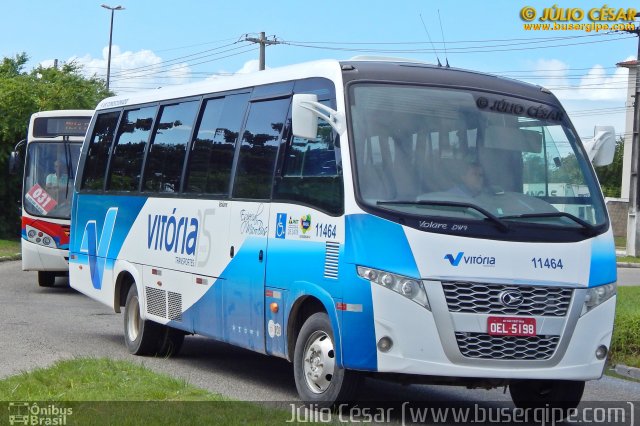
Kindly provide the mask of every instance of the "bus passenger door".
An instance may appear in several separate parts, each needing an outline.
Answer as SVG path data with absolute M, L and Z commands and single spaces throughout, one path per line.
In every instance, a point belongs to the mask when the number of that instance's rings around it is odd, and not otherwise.
M 225 322 L 224 336 L 227 342 L 265 353 L 265 287 L 265 271 L 267 259 L 267 240 L 269 229 L 270 202 L 275 163 L 291 100 L 290 96 L 274 99 L 260 99 L 250 103 L 249 110 L 236 155 L 234 180 L 232 186 L 232 197 L 230 208 L 229 253 L 231 260 L 224 273 L 223 317 Z
M 225 324 L 224 337 L 230 343 L 264 353 L 264 286 L 267 244 L 269 204 L 252 202 L 232 201 L 231 206 L 229 249 L 230 262 L 224 273 L 222 284 L 224 293 L 222 306 Z

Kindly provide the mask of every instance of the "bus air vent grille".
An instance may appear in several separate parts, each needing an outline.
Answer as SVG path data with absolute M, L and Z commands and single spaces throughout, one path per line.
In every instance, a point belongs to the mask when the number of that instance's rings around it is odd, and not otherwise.
M 493 336 L 483 333 L 472 333 L 456 332 L 455 334 L 459 349 L 462 355 L 469 358 L 474 358 L 500 360 L 548 360 L 555 352 L 560 336 L 542 336 L 522 337 L 500 336 Z
M 182 321 L 182 298 L 180 293 L 168 292 L 168 307 L 169 315 L 168 319 L 175 321 Z
M 325 256 L 324 277 L 332 279 L 338 279 L 339 252 L 340 245 L 336 242 L 326 241 Z
M 566 316 L 574 290 L 567 288 L 523 286 L 461 282 L 441 282 L 450 312 L 487 314 L 540 316 L 561 317 Z M 515 306 L 506 306 L 504 297 L 505 293 L 516 296 L 522 301 Z
M 160 317 L 165 318 L 167 317 L 167 310 L 166 291 L 159 289 L 150 287 L 146 287 L 146 301 L 147 313 Z

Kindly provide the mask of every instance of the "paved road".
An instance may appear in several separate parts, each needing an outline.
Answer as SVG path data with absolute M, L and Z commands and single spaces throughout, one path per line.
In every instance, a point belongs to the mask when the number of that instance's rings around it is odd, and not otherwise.
M 618 273 L 618 284 L 624 286 L 640 286 L 640 268 L 621 268 L 619 267 L 617 271 Z
M 122 335 L 122 316 L 65 286 L 65 280 L 59 277 L 55 288 L 44 289 L 37 286 L 35 273 L 21 272 L 19 262 L 2 262 L 0 267 L 0 320 L 4 325 L 0 338 L 0 378 L 38 367 L 47 366 L 59 359 L 83 356 L 106 357 L 137 362 L 157 371 L 180 377 L 197 386 L 238 399 L 247 400 L 281 401 L 297 399 L 291 365 L 284 360 L 265 356 L 200 337 L 187 337 L 182 351 L 178 357 L 171 359 L 141 358 L 129 355 L 125 348 Z M 441 386 L 406 386 L 368 379 L 362 395 L 362 399 L 377 400 L 424 400 L 505 401 L 510 398 L 501 390 L 472 390 Z M 640 398 L 640 384 L 604 376 L 600 381 L 588 382 L 585 394 L 585 400 L 603 400 L 620 401 Z

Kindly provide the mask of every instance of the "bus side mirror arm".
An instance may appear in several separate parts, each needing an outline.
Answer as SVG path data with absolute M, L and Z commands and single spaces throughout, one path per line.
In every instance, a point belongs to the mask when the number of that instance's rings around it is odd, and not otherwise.
M 317 95 L 311 94 L 294 94 L 292 104 L 292 132 L 294 136 L 309 139 L 315 139 L 317 135 L 318 124 L 316 119 L 319 117 L 325 120 L 336 132 L 341 133 L 344 128 L 344 120 L 343 115 L 317 101 Z

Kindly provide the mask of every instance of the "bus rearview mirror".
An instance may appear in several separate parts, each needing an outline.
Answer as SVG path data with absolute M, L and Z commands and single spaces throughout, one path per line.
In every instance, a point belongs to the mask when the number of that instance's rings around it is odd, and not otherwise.
M 9 160 L 9 173 L 13 175 L 17 174 L 18 172 L 19 166 L 21 162 L 20 154 L 19 153 L 14 151 L 13 153 L 12 151 Z
M 314 111 L 312 105 L 317 102 L 317 95 L 311 94 L 294 94 L 292 104 L 292 131 L 294 136 L 309 139 L 315 139 L 317 136 L 317 116 Z
M 309 139 L 316 139 L 318 130 L 318 118 L 324 119 L 336 132 L 340 133 L 344 127 L 344 120 L 343 115 L 329 107 L 317 101 L 317 95 L 311 94 L 294 94 L 292 102 L 292 132 L 294 136 Z
M 616 146 L 615 131 L 614 126 L 594 126 L 594 137 L 590 139 L 586 139 L 583 143 L 589 158 L 595 167 L 610 165 L 613 161 Z

